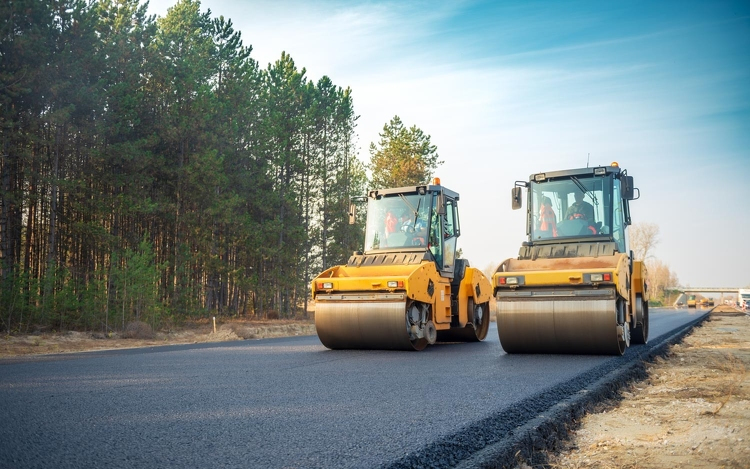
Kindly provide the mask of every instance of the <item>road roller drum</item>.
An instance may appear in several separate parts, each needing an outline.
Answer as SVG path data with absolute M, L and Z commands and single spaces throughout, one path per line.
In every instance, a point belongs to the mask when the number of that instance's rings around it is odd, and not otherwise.
M 618 355 L 623 353 L 624 340 L 618 337 L 616 303 L 614 299 L 584 300 L 557 300 L 525 301 L 503 301 L 498 303 L 497 327 L 503 349 L 509 353 L 558 353 L 581 354 L 607 354 Z
M 315 317 L 315 325 L 318 336 L 324 346 L 333 349 L 368 349 L 419 350 L 426 346 L 426 340 L 423 344 L 418 340 L 412 341 L 409 334 L 409 327 L 406 311 L 406 302 L 403 294 L 398 294 L 399 300 L 389 301 L 348 301 L 344 300 L 332 301 L 319 297 Z

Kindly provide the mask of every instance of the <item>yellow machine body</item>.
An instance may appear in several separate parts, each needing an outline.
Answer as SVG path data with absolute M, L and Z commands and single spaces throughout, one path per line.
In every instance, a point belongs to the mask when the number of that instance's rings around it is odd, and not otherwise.
M 565 353 L 622 355 L 631 343 L 646 343 L 648 336 L 648 296 L 645 266 L 627 253 L 626 227 L 629 223 L 628 201 L 633 197 L 625 186 L 633 184 L 616 168 L 599 167 L 533 175 L 525 186 L 529 188 L 528 232 L 530 240 L 522 246 L 517 259 L 508 259 L 498 267 L 492 278 L 493 292 L 496 298 L 498 332 L 502 347 L 508 353 Z M 573 199 L 581 199 L 581 193 L 591 200 L 590 221 L 574 214 Z M 555 216 L 536 217 L 535 213 L 542 204 L 546 205 L 541 212 L 549 214 L 551 208 L 555 208 Z M 518 191 L 514 191 L 514 208 L 518 207 Z
M 315 302 L 315 329 L 323 345 L 332 349 L 375 349 L 420 350 L 437 341 L 479 341 L 485 339 L 489 325 L 489 303 L 492 298 L 492 287 L 488 278 L 479 270 L 469 266 L 467 261 L 455 257 L 455 240 L 459 234 L 457 205 L 458 195 L 438 185 L 427 185 L 370 192 L 365 250 L 353 254 L 346 264 L 327 268 L 312 281 L 312 295 Z M 394 230 L 391 212 L 399 213 L 407 228 Z M 390 235 L 382 226 L 394 231 Z
M 321 273 L 312 283 L 316 311 L 315 316 L 316 329 L 321 342 L 329 348 L 401 349 L 406 350 L 423 348 L 428 343 L 428 338 L 414 340 L 409 334 L 407 312 L 410 305 L 416 302 L 429 306 L 437 340 L 459 341 L 466 340 L 483 340 L 486 336 L 489 322 L 485 321 L 483 330 L 475 331 L 471 309 L 479 305 L 488 305 L 492 291 L 490 282 L 480 270 L 468 267 L 457 291 L 456 305 L 452 305 L 451 280 L 440 276 L 433 262 L 424 261 L 418 264 L 399 264 L 356 266 L 343 265 L 331 268 Z M 408 255 L 392 255 L 406 259 Z M 489 311 L 485 309 L 482 314 L 489 315 Z

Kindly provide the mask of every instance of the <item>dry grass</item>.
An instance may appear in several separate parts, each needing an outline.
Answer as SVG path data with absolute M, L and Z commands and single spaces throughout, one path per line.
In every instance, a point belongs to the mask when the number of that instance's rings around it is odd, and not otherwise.
M 152 327 L 148 324 L 144 322 L 139 321 L 135 321 L 127 324 L 123 333 L 122 332 L 122 337 L 128 339 L 140 339 L 149 340 L 154 339 L 156 335 Z
M 22 355 L 31 355 L 125 348 L 130 348 L 161 345 L 229 341 L 316 334 L 313 321 L 309 319 L 291 320 L 217 320 L 217 329 L 214 333 L 212 321 L 205 319 L 178 326 L 172 325 L 168 330 L 153 331 L 148 324 L 140 322 L 129 323 L 122 334 L 114 333 L 108 334 L 70 331 L 61 333 L 47 333 L 36 335 L 0 335 L 0 358 L 4 358 Z
M 746 378 L 746 365 L 743 361 L 732 354 L 727 354 L 726 359 L 721 362 L 716 364 L 716 366 L 728 380 L 726 384 L 717 388 L 717 395 L 720 399 L 720 404 L 715 410 L 704 413 L 707 415 L 716 415 L 727 403 L 732 397 L 738 395 L 743 382 Z

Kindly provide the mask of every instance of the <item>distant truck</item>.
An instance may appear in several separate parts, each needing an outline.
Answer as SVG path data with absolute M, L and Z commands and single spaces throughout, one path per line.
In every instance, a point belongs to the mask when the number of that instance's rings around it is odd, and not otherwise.
M 750 307 L 750 289 L 739 289 L 738 294 L 737 303 L 740 308 L 743 308 Z

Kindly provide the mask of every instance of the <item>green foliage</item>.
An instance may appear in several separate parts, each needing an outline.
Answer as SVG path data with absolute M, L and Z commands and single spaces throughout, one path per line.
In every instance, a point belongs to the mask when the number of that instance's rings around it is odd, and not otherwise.
M 4 311 L 0 316 L 0 323 L 7 332 L 20 332 L 28 330 L 29 314 L 34 310 L 29 305 L 38 303 L 38 299 L 35 295 L 32 299 L 31 294 L 37 292 L 39 288 L 25 288 L 31 284 L 28 273 L 23 271 L 14 270 L 11 274 L 6 275 L 1 281 L 0 286 L 0 311 Z
M 163 307 L 159 301 L 158 290 L 158 281 L 164 266 L 156 264 L 152 245 L 148 239 L 146 235 L 135 250 L 126 249 L 120 257 L 115 255 L 112 273 L 111 286 L 113 295 L 110 301 L 111 306 L 115 313 L 121 312 L 122 327 L 124 328 L 129 322 L 136 321 L 148 322 L 153 326 L 159 323 Z
M 347 224 L 348 199 L 365 191 L 365 172 L 353 149 L 355 121 L 351 90 L 338 87 L 327 77 L 311 82 L 286 53 L 266 69 L 261 70 L 230 20 L 201 11 L 198 0 L 178 0 L 164 18 L 149 17 L 139 0 L 117 0 L 45 2 L 22 0 L 0 4 L 0 80 L 0 177 L 0 257 L 3 261 L 0 288 L 0 328 L 9 331 L 51 328 L 123 329 L 130 322 L 143 321 L 158 329 L 165 321 L 219 314 L 289 317 L 304 309 L 310 279 L 320 269 L 343 261 L 360 243 L 358 228 Z
M 398 116 L 394 116 L 389 123 L 384 126 L 381 134 L 379 144 L 371 143 L 370 148 L 371 159 L 369 167 L 372 173 L 371 188 L 384 188 L 423 184 L 429 182 L 434 170 L 443 162 L 439 160 L 436 147 L 430 143 L 430 136 L 423 133 L 423 131 L 415 126 L 407 129 Z

